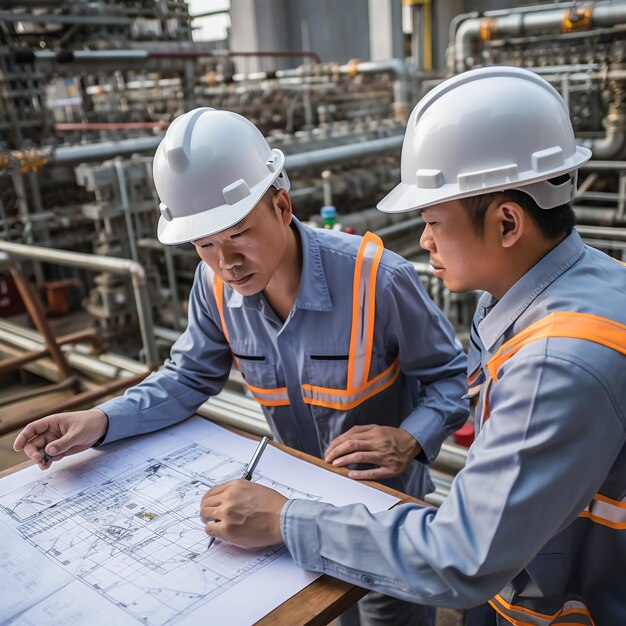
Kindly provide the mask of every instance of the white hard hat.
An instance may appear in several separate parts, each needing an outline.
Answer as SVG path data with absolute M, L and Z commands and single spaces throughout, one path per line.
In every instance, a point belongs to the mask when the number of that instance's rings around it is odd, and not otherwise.
M 160 206 L 161 216 L 158 223 L 158 239 L 165 244 L 182 243 L 202 238 L 229 228 L 243 219 L 256 205 L 271 185 L 289 190 L 289 180 L 283 168 L 285 158 L 280 150 L 271 148 L 259 130 L 250 121 L 236 113 L 200 107 L 181 115 L 172 122 L 156 151 L 153 164 L 154 183 L 161 202 Z
M 562 205 L 572 199 L 576 188 L 576 169 L 590 158 L 591 151 L 576 145 L 567 107 L 558 92 L 547 81 L 530 71 L 520 68 L 495 66 L 472 70 L 448 79 L 429 92 L 417 105 L 409 118 L 401 156 L 401 183 L 377 204 L 382 212 L 398 212 L 424 208 L 438 203 L 502 190 L 519 189 L 532 196 L 540 207 L 547 209 Z M 572 173 L 566 181 L 556 185 L 546 181 L 566 173 Z

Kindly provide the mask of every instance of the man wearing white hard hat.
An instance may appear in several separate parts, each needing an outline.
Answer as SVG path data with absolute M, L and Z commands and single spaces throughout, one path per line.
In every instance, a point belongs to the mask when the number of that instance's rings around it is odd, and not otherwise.
M 468 384 L 478 433 L 464 468 L 456 477 L 449 495 L 438 510 L 408 504 L 373 516 L 361 505 L 339 508 L 316 502 L 289 500 L 266 488 L 235 481 L 211 490 L 203 500 L 202 515 L 220 520 L 208 532 L 241 545 L 264 545 L 283 540 L 297 563 L 306 569 L 318 571 L 408 600 L 439 606 L 472 607 L 489 600 L 499 624 L 615 626 L 626 623 L 626 309 L 626 266 L 583 243 L 574 226 L 574 215 L 569 203 L 575 194 L 576 170 L 591 156 L 589 151 L 576 145 L 565 102 L 551 85 L 531 72 L 520 68 L 494 67 L 474 70 L 445 81 L 420 101 L 410 117 L 402 153 L 401 182 L 378 206 L 383 212 L 420 210 L 426 224 L 421 241 L 437 274 L 452 291 L 484 290 L 472 324 Z M 232 508 L 242 505 L 249 523 L 235 530 L 225 530 Z
M 411 263 L 384 249 L 381 240 L 369 232 L 363 238 L 339 232 L 307 228 L 293 216 L 283 152 L 271 149 L 257 127 L 238 114 L 201 107 L 178 117 L 170 126 L 154 157 L 154 182 L 161 201 L 158 237 L 163 244 L 192 244 L 201 259 L 189 300 L 189 322 L 164 368 L 118 398 L 89 411 L 56 415 L 27 426 L 15 443 L 45 468 L 43 453 L 54 459 L 97 443 L 103 444 L 170 425 L 193 415 L 199 405 L 222 390 L 234 362 L 241 371 L 250 392 L 261 406 L 276 439 L 339 466 L 351 465 L 353 478 L 378 480 L 420 498 L 433 489 L 426 467 L 437 455 L 444 439 L 463 424 L 468 414 L 468 399 L 463 399 L 466 358 L 448 321 L 428 298 Z M 431 625 L 434 609 L 374 593 L 360 603 L 361 623 Z

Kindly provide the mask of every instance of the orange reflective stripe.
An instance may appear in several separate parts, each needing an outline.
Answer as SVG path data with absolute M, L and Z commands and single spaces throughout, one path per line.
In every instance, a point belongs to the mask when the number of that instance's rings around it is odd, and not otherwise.
M 575 624 L 578 626 L 596 626 L 588 609 L 584 603 L 576 600 L 569 600 L 565 602 L 560 610 L 553 614 L 545 614 L 534 611 L 522 606 L 510 604 L 503 599 L 501 595 L 498 594 L 488 602 L 495 611 L 509 622 L 515 626 L 565 626 L 568 624 Z M 572 623 L 571 618 L 575 616 L 582 618 Z
M 256 387 L 247 383 L 245 383 L 257 402 L 264 406 L 286 406 L 290 404 L 287 387 L 265 389 Z M 230 345 L 228 330 L 225 322 L 223 308 L 223 281 L 213 273 L 212 285 L 221 323 L 223 334 Z M 241 370 L 238 360 L 233 353 L 233 359 L 237 367 Z
M 591 314 L 570 312 L 554 312 L 523 330 L 505 343 L 487 363 L 487 367 L 493 380 L 498 381 L 497 373 L 503 364 L 523 347 L 533 341 L 544 338 L 556 337 L 581 339 L 591 341 L 608 347 L 626 355 L 626 326 L 612 320 Z
M 287 387 L 275 388 L 260 388 L 247 383 L 246 384 L 248 388 L 257 402 L 265 406 L 286 406 L 290 404 Z
M 373 379 L 360 387 L 353 389 L 335 389 L 315 386 L 307 384 L 302 384 L 303 401 L 308 404 L 345 411 L 352 409 L 371 397 L 381 392 L 393 384 L 400 373 L 399 358 L 396 358 L 389 367 Z
M 223 281 L 213 274 L 213 279 L 212 284 L 215 298 L 220 318 L 222 329 L 225 337 L 228 342 L 229 340 L 228 331 L 224 320 L 223 309 Z
M 587 518 L 594 522 L 616 530 L 626 530 L 626 498 L 623 500 L 615 500 L 601 494 L 597 493 L 590 504 L 578 517 Z
M 230 344 L 229 336 L 227 327 L 225 323 L 223 309 L 223 281 L 212 272 L 212 285 L 220 319 L 222 329 L 226 341 Z M 233 360 L 237 368 L 241 370 L 237 358 L 233 355 Z
M 353 297 L 352 320 L 348 369 L 347 388 L 352 389 L 360 386 L 367 382 L 371 360 L 375 316 L 376 282 L 377 271 L 384 248 L 380 238 L 369 232 L 363 236 L 357 257 L 353 285 Z

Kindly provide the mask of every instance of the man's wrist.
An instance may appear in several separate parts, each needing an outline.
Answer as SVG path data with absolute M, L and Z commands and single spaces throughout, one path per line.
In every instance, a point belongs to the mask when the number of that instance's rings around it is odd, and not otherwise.
M 108 433 L 109 425 L 109 419 L 107 414 L 103 410 L 95 407 L 92 411 L 97 412 L 96 416 L 99 420 L 102 416 L 104 419 L 104 428 L 99 432 L 103 433 L 101 435 L 91 447 L 95 448 L 99 447 L 105 440 Z

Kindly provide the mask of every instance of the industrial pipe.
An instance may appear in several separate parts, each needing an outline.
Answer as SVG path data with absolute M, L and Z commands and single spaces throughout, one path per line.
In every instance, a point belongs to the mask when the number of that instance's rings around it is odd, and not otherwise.
M 60 165 L 95 160 L 103 160 L 118 155 L 128 155 L 141 152 L 154 152 L 164 135 L 160 134 L 154 136 L 96 143 L 73 146 L 60 147 L 47 152 L 48 159 L 48 163 L 55 165 Z
M 58 133 L 73 132 L 78 131 L 82 132 L 97 131 L 126 130 L 134 130 L 155 129 L 164 130 L 169 126 L 169 122 L 160 122 L 135 122 L 113 123 L 92 123 L 88 122 L 82 123 L 58 123 L 54 125 L 55 131 Z
M 122 390 L 137 384 L 143 380 L 149 373 L 143 373 L 134 376 L 110 382 L 88 391 L 80 393 L 53 405 L 48 405 L 44 408 L 33 412 L 17 420 L 13 420 L 4 428 L 0 427 L 0 436 L 5 434 L 10 431 L 20 429 L 28 424 L 51 414 L 74 410 L 89 405 L 93 404 L 94 401 Z
M 87 254 L 0 241 L 0 250 L 8 253 L 11 257 L 46 262 L 58 265 L 74 267 L 102 272 L 106 272 L 130 276 L 132 282 L 142 339 L 148 365 L 153 365 L 159 362 L 153 331 L 152 315 L 148 295 L 145 272 L 141 265 L 131 260 L 111 257 L 101 257 Z
M 14 281 L 15 285 L 32 320 L 44 339 L 47 348 L 61 375 L 65 379 L 70 378 L 72 373 L 66 360 L 49 326 L 42 306 L 36 293 L 20 269 L 12 261 L 9 255 L 0 253 L 0 264 L 7 265 Z M 24 248 L 29 248 L 30 246 L 23 245 Z
M 17 60 L 23 62 L 35 60 L 40 61 L 64 63 L 77 62 L 100 63 L 110 61 L 144 61 L 150 59 L 191 59 L 208 58 L 217 59 L 237 57 L 282 58 L 311 58 L 315 64 L 321 64 L 321 59 L 317 53 L 310 51 L 279 50 L 275 51 L 220 51 L 198 50 L 162 50 L 129 49 L 125 50 L 63 50 L 59 51 L 47 50 L 26 51 L 19 54 Z M 4 13 L 0 12 L 0 20 Z M 25 21 L 23 15 L 21 21 Z
M 22 355 L 0 361 L 0 375 L 20 368 L 24 365 L 39 359 L 50 355 L 50 349 L 47 347 L 40 350 L 32 351 Z M 80 341 L 87 340 L 91 342 L 96 350 L 101 350 L 101 344 L 100 339 L 93 329 L 86 329 L 71 334 L 56 338 L 56 345 L 61 346 L 76 343 Z
M 484 17 L 468 19 L 460 24 L 455 35 L 453 65 L 449 66 L 450 71 L 463 72 L 467 67 L 465 60 L 472 55 L 474 45 L 478 41 L 531 34 L 551 30 L 560 32 L 564 29 L 571 30 L 578 28 L 592 28 L 614 26 L 626 21 L 626 3 L 610 2 L 605 4 L 581 5 L 571 4 L 567 7 L 547 10 L 532 10 L 513 12 L 504 15 L 501 13 L 485 12 Z
M 400 151 L 404 137 L 400 135 L 355 144 L 333 147 L 299 154 L 287 155 L 285 159 L 285 167 L 288 172 L 315 167 L 330 165 L 344 161 L 366 157 L 385 152 Z

